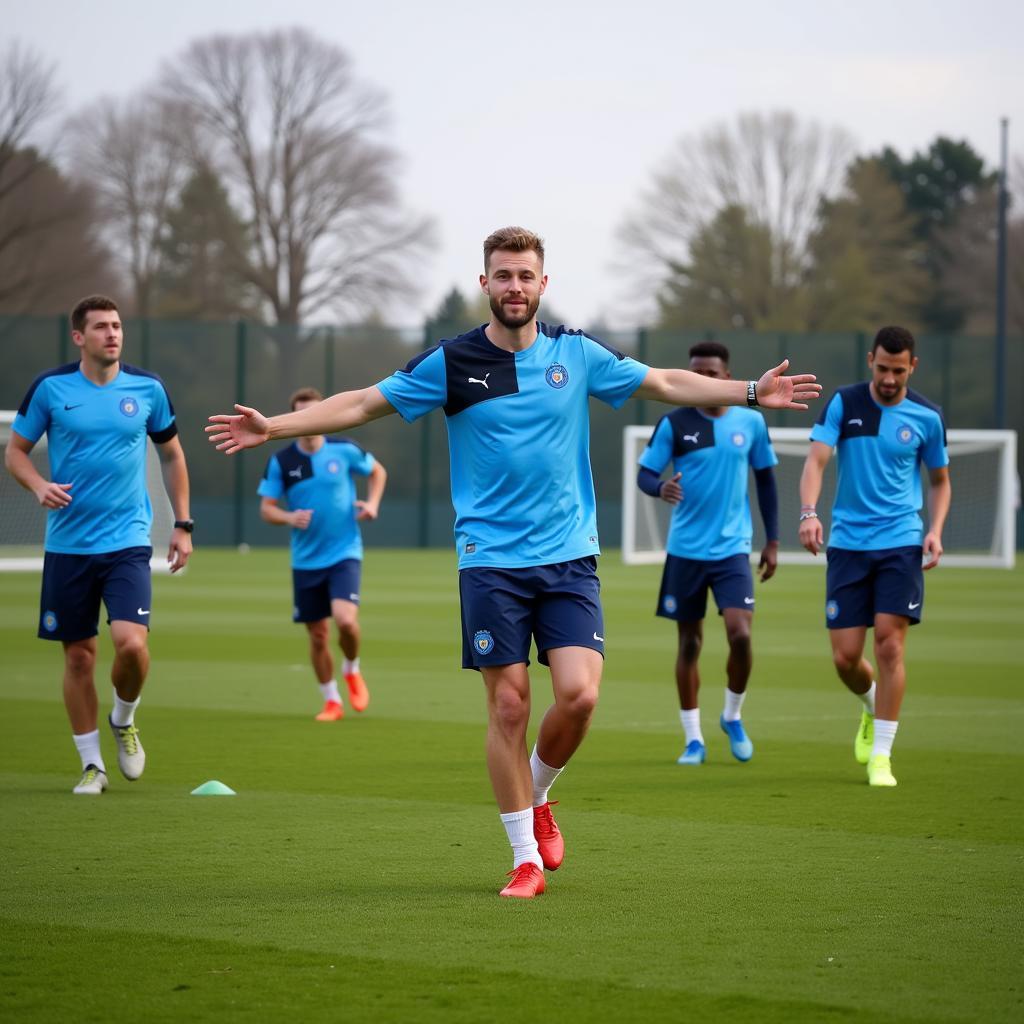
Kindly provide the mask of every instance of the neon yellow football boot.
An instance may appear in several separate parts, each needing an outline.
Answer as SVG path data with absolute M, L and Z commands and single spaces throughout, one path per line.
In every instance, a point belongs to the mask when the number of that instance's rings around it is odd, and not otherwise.
M 862 712 L 860 724 L 855 738 L 854 747 L 855 758 L 857 763 L 866 765 L 869 761 L 873 744 L 874 732 L 874 718 L 865 708 Z
M 867 767 L 868 784 L 873 787 L 896 787 L 898 783 L 891 771 L 891 760 L 889 756 L 881 755 L 870 756 Z

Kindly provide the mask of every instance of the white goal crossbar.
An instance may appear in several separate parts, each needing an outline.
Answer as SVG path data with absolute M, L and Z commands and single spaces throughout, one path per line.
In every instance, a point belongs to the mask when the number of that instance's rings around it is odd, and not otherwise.
M 1017 469 L 1017 432 L 1010 430 L 958 430 L 949 430 L 947 438 L 954 498 L 943 536 L 945 550 L 943 566 L 1014 568 L 1016 549 L 1016 517 L 1021 497 Z M 670 506 L 641 492 L 636 484 L 637 462 L 653 431 L 653 426 L 631 425 L 623 428 L 622 557 L 627 564 L 654 564 L 664 560 L 664 548 L 671 511 Z M 768 429 L 780 465 L 776 468 L 780 508 L 780 562 L 791 564 L 824 564 L 824 558 L 816 558 L 798 546 L 795 533 L 799 509 L 798 479 L 809 447 L 809 428 L 772 428 Z M 819 505 L 826 528 L 834 490 L 834 469 L 828 469 Z M 763 539 L 755 499 L 751 498 L 755 532 L 752 558 L 757 558 Z

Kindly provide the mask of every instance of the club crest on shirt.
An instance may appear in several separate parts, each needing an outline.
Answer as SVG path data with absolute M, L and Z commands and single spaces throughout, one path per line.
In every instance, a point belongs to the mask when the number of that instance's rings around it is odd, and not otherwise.
M 559 389 L 564 388 L 568 382 L 569 376 L 565 367 L 561 364 L 553 363 L 546 369 L 545 378 L 547 382 L 552 388 Z
M 46 611 L 42 618 L 42 624 L 47 631 L 52 633 L 57 629 L 58 621 L 56 614 L 51 611 Z
M 331 459 L 333 460 L 328 461 L 326 465 L 327 471 L 332 474 L 337 474 L 340 470 L 340 464 L 337 460 Z
M 133 397 L 124 397 L 119 404 L 119 408 L 122 414 L 128 417 L 132 417 L 136 415 L 139 409 L 138 401 Z
M 734 445 L 741 448 L 745 442 L 745 436 L 742 432 L 738 431 L 732 434 L 731 439 Z
M 480 654 L 488 654 L 494 649 L 494 641 L 490 630 L 479 630 L 474 634 L 473 641 L 474 649 Z
M 897 437 L 901 444 L 910 444 L 915 436 L 913 428 L 908 424 L 904 423 L 899 426 L 897 430 Z
M 839 613 L 839 606 L 837 602 L 833 600 L 829 600 L 826 605 L 826 617 L 831 621 L 835 620 Z
M 672 595 L 666 595 L 663 599 L 662 604 L 664 611 L 670 614 L 674 614 L 678 608 L 678 603 L 676 598 Z

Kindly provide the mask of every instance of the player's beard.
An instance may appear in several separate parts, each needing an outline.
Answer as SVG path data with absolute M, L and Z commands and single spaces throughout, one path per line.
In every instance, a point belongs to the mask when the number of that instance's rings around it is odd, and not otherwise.
M 492 295 L 489 299 L 490 308 L 496 320 L 508 329 L 516 329 L 522 327 L 531 321 L 536 314 L 539 307 L 540 297 L 538 296 L 532 299 L 524 296 L 525 306 L 519 308 L 520 312 L 512 313 L 504 309 L 501 302 Z

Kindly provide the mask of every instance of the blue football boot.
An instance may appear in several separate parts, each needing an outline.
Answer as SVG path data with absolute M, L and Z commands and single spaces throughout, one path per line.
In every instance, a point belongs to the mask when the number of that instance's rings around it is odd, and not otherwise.
M 731 752 L 736 759 L 742 762 L 748 761 L 752 758 L 754 750 L 753 745 L 743 727 L 741 720 L 727 721 L 722 717 L 719 722 L 722 730 L 729 738 Z

